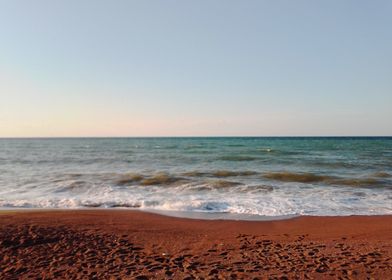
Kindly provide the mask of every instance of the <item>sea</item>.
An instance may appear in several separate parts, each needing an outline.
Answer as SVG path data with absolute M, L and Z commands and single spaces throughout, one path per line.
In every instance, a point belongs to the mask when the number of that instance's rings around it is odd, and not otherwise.
M 272 219 L 306 215 L 329 216 L 368 215 L 392 215 L 392 137 L 190 137 L 186 138 L 36 138 L 0 139 L 0 209 L 85 209 L 96 208 L 135 209 L 185 217 L 229 219 Z

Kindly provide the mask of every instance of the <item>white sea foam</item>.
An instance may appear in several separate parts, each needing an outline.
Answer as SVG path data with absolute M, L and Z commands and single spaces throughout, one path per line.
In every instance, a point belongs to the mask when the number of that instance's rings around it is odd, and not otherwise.
M 348 188 L 339 188 L 329 187 L 304 189 L 302 184 L 287 183 L 279 187 L 275 186 L 272 191 L 256 193 L 243 191 L 248 187 L 251 191 L 249 186 L 242 186 L 228 190 L 212 190 L 195 192 L 189 184 L 169 188 L 158 186 L 135 186 L 131 188 L 116 188 L 108 185 L 96 186 L 76 195 L 62 192 L 53 192 L 45 197 L 36 193 L 29 192 L 28 198 L 20 199 L 0 199 L 0 208 L 77 208 L 94 207 L 109 208 L 113 207 L 138 208 L 145 210 L 185 212 L 244 214 L 248 215 L 269 216 L 304 215 L 373 215 L 392 214 L 391 197 L 387 195 L 386 190 L 375 191 L 368 189 L 357 190 Z

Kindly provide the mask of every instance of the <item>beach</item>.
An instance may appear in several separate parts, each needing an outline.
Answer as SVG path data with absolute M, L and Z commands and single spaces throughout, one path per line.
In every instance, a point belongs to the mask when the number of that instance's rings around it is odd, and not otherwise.
M 354 137 L 350 138 L 328 137 L 229 137 L 225 138 L 192 137 L 188 138 L 73 138 L 45 139 L 1 139 L 0 196 L 0 279 L 295 279 L 392 279 L 392 217 L 391 198 L 392 174 L 392 142 L 390 137 Z
M 1 211 L 0 219 L 0 279 L 75 279 L 79 278 L 90 279 L 392 279 L 392 215 L 376 216 L 317 217 L 304 216 L 285 220 L 261 221 L 201 220 L 169 217 L 140 211 L 124 210 L 47 210 Z
M 0 280 L 121 280 L 264 279 L 269 280 L 314 279 L 392 280 L 392 114 L 391 51 L 392 1 L 311 1 L 232 1 L 21 1 L 0 2 Z

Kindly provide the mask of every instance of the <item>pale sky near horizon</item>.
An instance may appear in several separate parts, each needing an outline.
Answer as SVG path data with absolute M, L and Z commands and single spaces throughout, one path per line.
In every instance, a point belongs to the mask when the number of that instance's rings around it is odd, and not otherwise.
M 267 0 L 227 1 L 170 1 L 125 1 L 69 0 L 58 1 L 0 0 L 0 137 L 101 136 L 241 136 L 360 135 L 392 135 L 392 1 L 331 0 L 317 1 Z

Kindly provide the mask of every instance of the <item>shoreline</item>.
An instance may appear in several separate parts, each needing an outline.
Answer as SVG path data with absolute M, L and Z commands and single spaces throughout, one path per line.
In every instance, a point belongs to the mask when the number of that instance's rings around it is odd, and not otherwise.
M 340 277 L 344 279 L 384 279 L 392 277 L 392 216 L 368 216 L 326 217 L 304 216 L 284 220 L 262 221 L 205 220 L 178 218 L 140 211 L 119 209 L 69 210 L 30 210 L 24 211 L 4 212 L 0 209 L 0 255 L 4 256 L 0 263 L 0 278 L 71 278 L 75 276 L 96 279 L 185 279 L 220 279 L 266 278 L 275 279 L 295 278 L 306 279 L 336 279 Z
M 286 220 L 295 218 L 300 217 L 306 217 L 308 216 L 295 215 L 273 216 L 264 216 L 248 214 L 224 213 L 202 212 L 182 211 L 160 210 L 149 209 L 129 208 L 105 208 L 87 207 L 82 208 L 0 208 L 0 216 L 5 213 L 18 213 L 41 212 L 81 211 L 123 211 L 138 212 L 154 214 L 162 216 L 182 219 L 199 220 L 207 220 L 215 221 L 219 220 L 228 221 L 252 221 L 256 222 L 271 221 Z M 321 217 L 333 217 L 331 216 L 318 216 Z M 366 215 L 357 215 L 360 216 L 368 216 Z M 376 215 L 379 216 L 384 216 L 382 215 Z
M 248 214 L 221 213 L 205 212 L 178 211 L 164 210 L 158 210 L 148 209 L 148 210 L 136 208 L 107 208 L 86 207 L 82 208 L 0 208 L 0 216 L 6 214 L 29 213 L 40 212 L 38 213 L 65 212 L 80 212 L 88 211 L 106 212 L 104 211 L 133 212 L 150 214 L 177 219 L 184 219 L 206 221 L 231 221 L 262 222 L 267 222 L 291 220 L 298 218 L 331 218 L 370 217 L 392 217 L 392 214 L 356 215 L 302 215 L 298 214 L 296 215 L 270 216 L 264 216 Z

